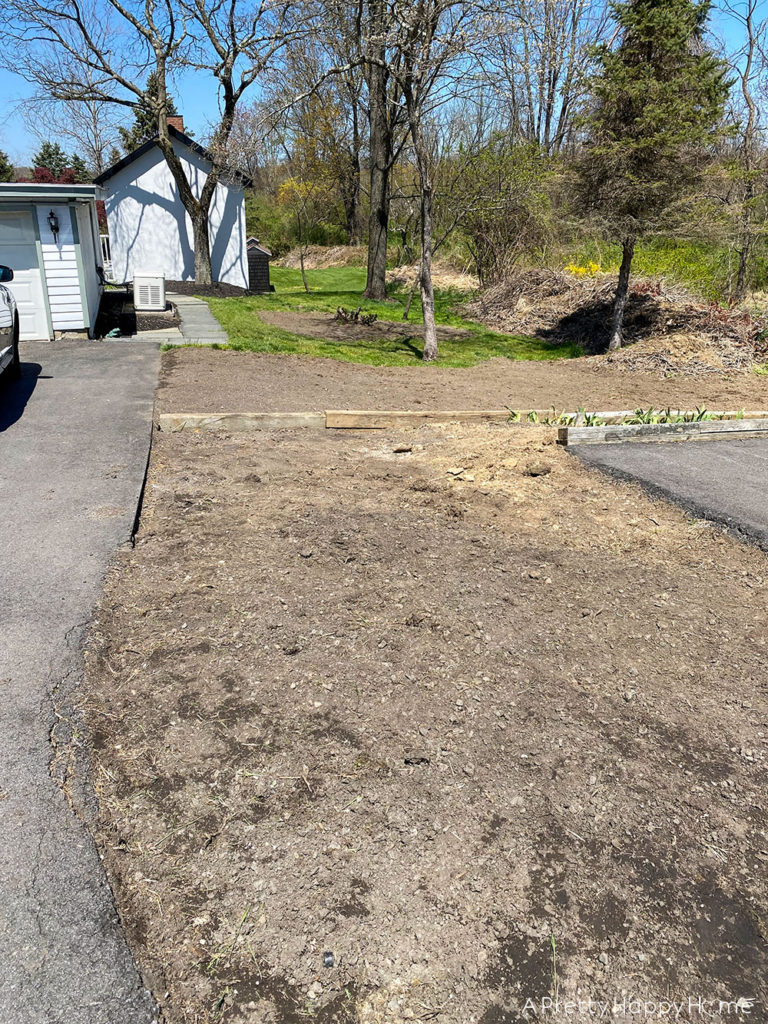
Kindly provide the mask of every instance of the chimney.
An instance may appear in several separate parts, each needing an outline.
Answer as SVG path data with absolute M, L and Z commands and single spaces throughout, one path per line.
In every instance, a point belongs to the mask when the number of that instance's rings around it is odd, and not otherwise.
M 169 126 L 174 128 L 178 131 L 184 133 L 184 125 L 183 116 L 179 115 L 172 115 L 167 117 L 167 122 Z

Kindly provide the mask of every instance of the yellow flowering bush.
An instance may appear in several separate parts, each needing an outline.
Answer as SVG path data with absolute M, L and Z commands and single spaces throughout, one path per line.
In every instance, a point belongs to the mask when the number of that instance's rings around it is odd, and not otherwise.
M 570 262 L 565 268 L 565 270 L 577 276 L 588 276 L 592 277 L 599 272 L 601 269 L 600 265 L 592 261 L 591 261 L 585 266 L 580 266 Z

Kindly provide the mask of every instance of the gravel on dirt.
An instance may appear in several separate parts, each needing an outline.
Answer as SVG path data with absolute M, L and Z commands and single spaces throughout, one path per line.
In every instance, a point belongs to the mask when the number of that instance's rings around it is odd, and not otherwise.
M 500 1024 L 545 1018 L 542 999 L 682 1001 L 695 1002 L 768 999 L 768 815 L 765 804 L 768 695 L 765 676 L 768 568 L 764 555 L 626 483 L 612 482 L 556 447 L 552 430 L 498 425 L 358 433 L 271 432 L 260 435 L 158 435 L 137 546 L 112 571 L 94 634 L 83 695 L 100 798 L 100 839 L 125 926 L 163 1004 L 166 1024 L 318 1022 Z
M 164 353 L 158 401 L 158 412 L 322 411 L 326 409 L 390 409 L 551 408 L 574 411 L 582 405 L 591 410 L 705 406 L 712 409 L 764 408 L 768 398 L 766 378 L 747 373 L 696 379 L 627 372 L 604 367 L 600 359 L 529 361 L 490 360 L 470 368 L 453 369 L 417 364 L 412 367 L 376 367 L 321 358 L 232 351 L 212 351 L 188 348 Z

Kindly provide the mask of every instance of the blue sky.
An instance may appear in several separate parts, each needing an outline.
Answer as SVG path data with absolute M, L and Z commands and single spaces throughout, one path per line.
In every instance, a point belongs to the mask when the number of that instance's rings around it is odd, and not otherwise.
M 0 147 L 16 165 L 28 165 L 32 156 L 40 147 L 39 137 L 27 127 L 29 121 L 40 116 L 33 103 L 28 102 L 36 90 L 19 76 L 0 68 L 0 93 L 3 97 L 2 113 L 0 117 Z M 211 79 L 199 74 L 189 74 L 181 79 L 175 87 L 176 106 L 185 119 L 185 126 L 194 131 L 196 138 L 201 139 L 207 134 L 208 126 L 217 119 L 217 95 L 211 88 Z M 127 122 L 131 120 L 130 112 L 126 111 Z
M 35 90 L 19 76 L 5 69 L 0 69 L 0 93 L 4 99 L 0 121 L 0 147 L 16 165 L 27 165 L 39 146 L 39 138 L 28 127 L 29 122 L 40 117 L 33 104 L 27 103 Z M 211 88 L 211 79 L 199 74 L 190 74 L 182 77 L 175 85 L 176 105 L 185 120 L 185 126 L 193 131 L 199 140 L 206 136 L 208 127 L 217 117 L 217 100 L 215 91 Z M 711 21 L 712 29 L 732 47 L 738 39 L 738 31 L 732 20 L 715 7 Z

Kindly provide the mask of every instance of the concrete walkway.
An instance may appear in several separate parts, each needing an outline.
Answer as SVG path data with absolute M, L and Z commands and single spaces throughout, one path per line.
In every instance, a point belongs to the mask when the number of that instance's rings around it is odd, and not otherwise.
M 21 343 L 22 379 L 3 386 L 0 392 L 0 575 L 3 615 L 0 651 L 0 718 L 3 740 L 0 750 L 0 1021 L 7 1024 L 152 1024 L 155 1007 L 128 949 L 105 874 L 89 829 L 95 806 L 72 698 L 82 676 L 82 645 L 101 592 L 102 577 L 117 548 L 130 539 L 150 444 L 153 400 L 159 367 L 159 347 L 117 341 L 109 345 L 93 342 Z
M 223 345 L 228 344 L 228 336 L 220 324 L 212 314 L 207 303 L 196 297 L 167 292 L 167 299 L 175 305 L 181 318 L 181 338 L 165 341 L 164 344 L 181 345 L 198 345 L 202 346 Z

